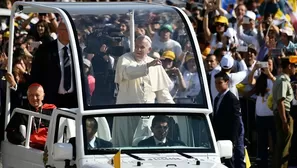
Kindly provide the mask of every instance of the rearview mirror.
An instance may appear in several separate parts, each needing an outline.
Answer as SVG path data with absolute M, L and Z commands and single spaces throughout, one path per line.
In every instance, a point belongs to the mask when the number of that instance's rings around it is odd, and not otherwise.
M 233 156 L 233 145 L 231 141 L 229 140 L 219 140 L 221 141 L 217 141 L 218 150 L 220 154 L 221 159 L 222 158 L 229 159 Z
M 53 159 L 57 161 L 72 160 L 73 156 L 73 151 L 72 147 L 73 148 L 71 144 L 65 143 L 56 143 L 54 144 L 53 153 Z

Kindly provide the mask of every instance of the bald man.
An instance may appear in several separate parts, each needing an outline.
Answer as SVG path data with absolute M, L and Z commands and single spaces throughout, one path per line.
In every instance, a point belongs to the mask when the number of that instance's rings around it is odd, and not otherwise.
M 43 104 L 44 95 L 45 95 L 43 87 L 39 84 L 37 83 L 33 83 L 28 87 L 27 94 L 29 105 L 28 110 L 34 111 L 40 113 L 48 115 L 51 115 L 52 111 L 56 108 L 56 106 L 52 104 Z M 20 145 L 25 143 L 26 137 L 26 129 L 28 122 L 28 116 L 19 113 L 15 113 L 9 123 L 6 129 L 7 133 L 7 137 L 8 141 L 14 144 Z M 38 131 L 38 129 L 47 127 L 49 126 L 49 122 L 48 121 L 37 118 L 33 118 L 32 125 L 32 133 Z M 34 147 L 35 147 L 39 149 L 43 149 L 43 144 L 32 144 L 29 146 Z
M 116 104 L 137 104 L 156 103 L 156 99 L 158 103 L 174 103 L 173 99 L 169 91 L 169 87 L 171 83 L 171 81 L 167 74 L 161 65 L 161 61 L 158 59 L 154 59 L 148 56 L 151 50 L 151 42 L 150 37 L 143 35 L 137 37 L 135 41 L 135 51 L 132 53 L 126 53 L 120 57 L 117 63 L 115 81 L 119 87 Z M 131 146 L 132 144 L 134 132 L 137 126 L 139 119 L 139 117 L 130 116 L 132 117 L 114 117 L 112 137 L 114 147 L 115 146 Z

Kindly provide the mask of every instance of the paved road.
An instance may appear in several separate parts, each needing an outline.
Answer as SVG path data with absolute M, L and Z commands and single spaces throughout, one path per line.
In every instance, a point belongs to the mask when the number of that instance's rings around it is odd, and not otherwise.
M 0 151 L 0 168 L 2 168 L 2 155 Z

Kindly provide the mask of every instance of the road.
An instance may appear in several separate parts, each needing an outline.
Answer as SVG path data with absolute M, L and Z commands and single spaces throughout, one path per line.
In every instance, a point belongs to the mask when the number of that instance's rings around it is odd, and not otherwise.
M 0 168 L 2 168 L 2 153 L 0 151 Z

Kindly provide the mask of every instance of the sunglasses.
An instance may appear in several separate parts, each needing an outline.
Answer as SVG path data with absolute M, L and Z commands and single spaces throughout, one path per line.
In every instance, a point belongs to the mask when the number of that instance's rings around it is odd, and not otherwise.
M 226 24 L 222 23 L 216 23 L 215 25 L 216 27 L 221 26 L 222 27 Z
M 154 128 L 159 129 L 168 130 L 170 128 L 167 126 L 157 126 Z

